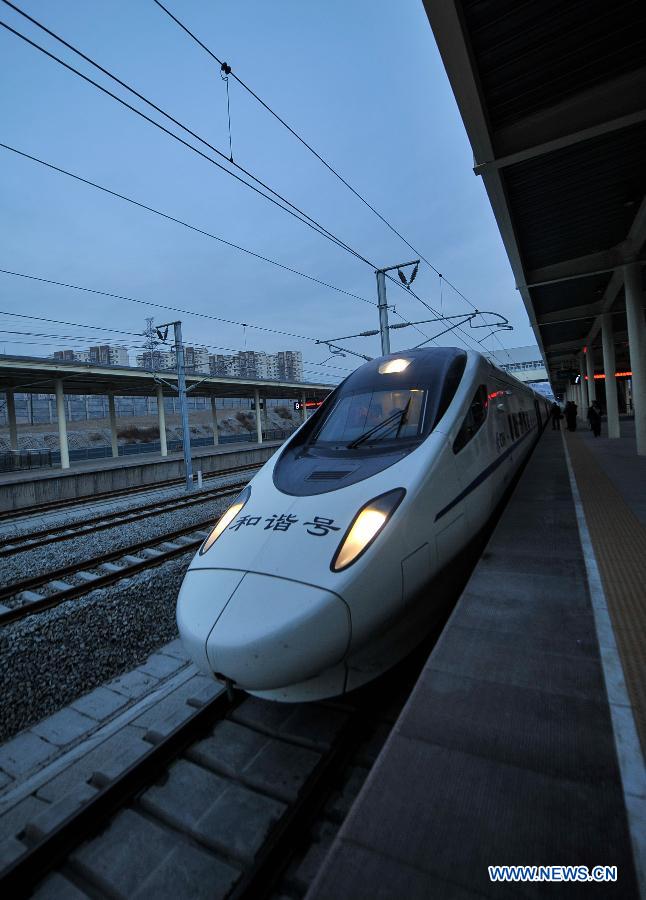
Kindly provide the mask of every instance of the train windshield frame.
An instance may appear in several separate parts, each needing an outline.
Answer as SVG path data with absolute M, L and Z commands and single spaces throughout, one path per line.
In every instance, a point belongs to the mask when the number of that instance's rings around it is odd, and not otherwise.
M 427 388 L 417 385 L 410 385 L 363 387 L 353 391 L 343 392 L 320 422 L 308 441 L 309 446 L 324 448 L 368 449 L 376 445 L 400 446 L 421 440 L 425 433 L 425 423 L 428 395 Z
M 394 464 L 421 445 L 439 424 L 454 398 L 467 364 L 467 353 L 457 348 L 413 349 L 373 360 L 358 368 L 330 393 L 323 403 L 286 444 L 273 469 L 273 483 L 284 493 L 299 496 L 321 494 L 349 486 L 373 475 Z

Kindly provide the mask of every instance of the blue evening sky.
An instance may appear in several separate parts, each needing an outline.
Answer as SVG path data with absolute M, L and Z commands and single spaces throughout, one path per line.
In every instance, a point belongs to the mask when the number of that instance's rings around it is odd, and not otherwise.
M 499 336 L 507 348 L 535 342 L 481 181 L 472 173 L 472 154 L 421 0 L 273 0 L 210 0 L 166 0 L 166 5 L 303 136 L 481 309 L 495 309 L 508 316 L 516 330 Z M 250 257 L 0 149 L 2 204 L 0 267 L 294 333 L 295 338 L 181 314 L 186 341 L 230 349 L 301 349 L 312 380 L 336 380 L 359 361 L 347 356 L 319 366 L 330 354 L 306 338 L 331 338 L 377 327 L 377 309 Z M 1 141 L 374 302 L 376 293 L 373 268 L 339 249 L 2 28 Z M 20 0 L 18 5 L 222 150 L 228 149 L 225 88 L 217 65 L 150 0 Z M 412 252 L 232 80 L 230 82 L 234 158 L 373 262 L 383 266 L 410 259 Z M 90 339 L 119 340 L 108 328 L 141 333 L 148 315 L 161 322 L 177 317 L 171 312 L 0 274 L 1 310 L 104 327 L 103 333 L 0 315 L 0 346 L 8 353 L 50 355 L 56 348 L 89 346 Z M 127 99 L 129 94 L 1 3 L 1 19 Z M 428 318 L 424 306 L 391 284 L 388 299 L 407 320 Z M 440 303 L 438 278 L 423 264 L 414 288 L 435 307 Z M 424 339 L 411 328 L 392 333 L 393 349 L 403 349 Z M 465 302 L 445 287 L 442 306 L 446 314 L 466 311 Z M 349 347 L 378 356 L 379 342 L 375 337 L 347 342 Z M 134 348 L 142 342 L 134 336 L 122 339 Z M 35 332 L 39 336 L 9 335 L 9 331 Z

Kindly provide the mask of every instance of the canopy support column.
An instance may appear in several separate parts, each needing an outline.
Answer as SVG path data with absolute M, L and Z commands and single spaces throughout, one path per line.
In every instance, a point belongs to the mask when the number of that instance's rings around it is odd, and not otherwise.
M 263 442 L 262 431 L 262 425 L 260 405 L 260 399 L 259 392 L 258 388 L 254 388 L 254 398 L 255 412 L 257 436 L 257 441 L 259 444 Z
M 10 449 L 14 451 L 18 450 L 17 420 L 16 416 L 14 389 L 7 389 L 6 394 L 7 417 L 9 430 L 10 445 Z
M 589 402 L 590 406 L 596 399 L 596 387 L 594 379 L 594 354 L 592 346 L 588 346 L 585 356 L 586 360 L 587 378 L 587 385 Z
M 108 395 L 108 402 L 109 418 L 111 441 L 111 449 L 112 457 L 115 458 L 119 457 L 118 445 L 117 421 L 115 399 L 114 395 L 111 391 Z
M 159 432 L 160 436 L 160 449 L 162 458 L 168 455 L 167 445 L 166 428 L 163 389 L 162 384 L 157 384 L 156 389 L 158 417 Z
M 607 411 L 608 437 L 617 440 L 620 436 L 620 428 L 616 374 L 616 360 L 612 319 L 612 315 L 608 313 L 602 316 L 602 336 L 603 362 L 605 377 L 606 407 Z
M 586 374 L 586 369 L 582 355 L 579 360 L 580 381 L 579 385 L 580 389 L 580 395 L 579 418 L 586 420 L 589 405 L 588 396 L 587 383 L 585 378 Z
M 63 380 L 57 379 L 55 385 L 56 404 L 61 462 L 61 469 L 67 469 L 70 467 L 68 442 L 65 411 L 65 404 Z
M 646 326 L 642 309 L 643 295 L 641 284 L 641 268 L 636 262 L 624 266 L 624 273 L 627 325 L 630 359 L 632 374 L 632 400 L 634 409 L 636 441 L 638 455 L 646 456 Z
M 218 426 L 217 420 L 216 399 L 216 396 L 211 396 L 210 400 L 211 404 L 212 421 L 213 435 L 213 443 L 216 447 L 219 443 Z

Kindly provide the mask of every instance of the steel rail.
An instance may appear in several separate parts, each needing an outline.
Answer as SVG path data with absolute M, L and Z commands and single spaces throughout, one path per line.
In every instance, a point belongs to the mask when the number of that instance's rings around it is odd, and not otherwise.
M 62 579 L 83 570 L 98 567 L 103 563 L 113 561 L 130 554 L 140 552 L 161 543 L 170 542 L 174 539 L 194 532 L 204 528 L 211 529 L 219 519 L 219 515 L 203 522 L 184 526 L 167 533 L 142 540 L 123 548 L 119 548 L 53 570 L 29 577 L 0 588 L 0 601 L 10 598 L 26 590 L 30 590 L 56 580 Z
M 152 557 L 146 558 L 137 563 L 132 563 L 117 572 L 106 573 L 80 585 L 74 585 L 65 590 L 59 591 L 35 601 L 0 612 L 0 627 L 29 616 L 46 611 L 68 600 L 74 599 L 164 563 L 169 560 L 196 550 L 203 541 L 202 537 L 161 552 Z M 219 517 L 190 525 L 167 534 L 88 560 L 83 560 L 71 566 L 17 583 L 3 590 L 3 598 L 15 595 L 29 589 L 23 586 L 30 580 L 32 587 L 36 585 L 37 578 L 41 579 L 39 584 L 46 584 L 55 580 L 64 573 L 68 575 L 91 568 L 95 568 L 105 562 L 123 557 L 139 551 L 153 547 L 157 544 L 169 542 L 178 537 L 200 531 L 206 528 L 210 529 L 219 521 Z
M 233 691 L 231 696 L 224 690 L 200 709 L 127 769 L 121 776 L 103 788 L 79 809 L 72 813 L 52 831 L 24 853 L 2 873 L 3 896 L 10 897 L 29 896 L 33 889 L 50 871 L 63 862 L 72 850 L 101 828 L 105 822 L 149 784 L 159 778 L 174 759 L 243 701 L 244 695 L 241 691 Z
M 169 498 L 129 510 L 114 510 L 74 523 L 54 526 L 38 531 L 26 532 L 0 545 L 0 558 L 27 551 L 34 548 L 82 536 L 86 534 L 149 518 L 157 513 L 171 512 L 175 509 L 180 509 L 223 497 L 242 489 L 248 482 L 242 481 L 234 484 L 210 489 L 197 495 L 192 495 L 176 498 Z

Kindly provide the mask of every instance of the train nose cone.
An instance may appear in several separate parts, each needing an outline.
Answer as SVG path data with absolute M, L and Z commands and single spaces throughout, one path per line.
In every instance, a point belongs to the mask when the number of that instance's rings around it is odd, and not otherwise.
M 207 655 L 206 646 L 209 634 L 244 576 L 244 572 L 222 569 L 218 570 L 197 569 L 188 571 L 184 579 L 177 602 L 176 615 L 179 633 L 190 656 L 198 667 L 209 674 L 213 671 Z
M 341 661 L 349 647 L 351 626 L 349 609 L 340 597 L 323 589 L 277 577 L 246 573 L 238 584 L 208 638 L 206 652 L 212 670 L 223 674 L 248 690 L 269 690 L 304 681 Z

